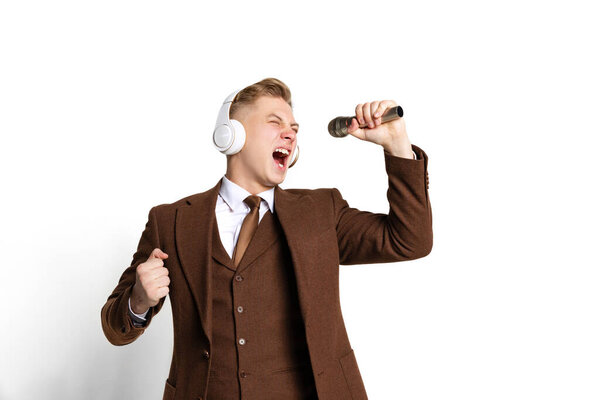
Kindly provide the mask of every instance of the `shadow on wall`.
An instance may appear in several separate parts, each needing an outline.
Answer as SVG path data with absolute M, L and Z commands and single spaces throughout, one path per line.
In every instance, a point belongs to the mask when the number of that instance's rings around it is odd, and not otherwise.
M 103 303 L 92 309 L 80 310 L 70 317 L 73 322 L 64 330 L 71 331 L 63 338 L 57 339 L 57 326 L 42 328 L 35 333 L 36 339 L 27 346 L 31 349 L 29 360 L 16 360 L 12 367 L 21 371 L 12 371 L 13 378 L 9 380 L 3 379 L 0 385 L 0 400 L 26 400 L 49 399 L 72 400 L 118 400 L 123 399 L 134 400 L 161 399 L 168 374 L 173 350 L 173 336 L 171 306 L 165 304 L 160 313 L 155 316 L 150 327 L 134 342 L 124 346 L 115 346 L 109 343 L 104 335 L 100 321 L 100 309 Z M 89 315 L 78 320 L 76 316 L 85 315 L 89 311 Z
M 97 343 L 92 352 L 90 367 L 86 369 L 85 381 L 92 383 L 94 389 L 86 393 L 85 398 L 91 400 L 122 399 L 159 399 L 163 397 L 164 383 L 168 376 L 173 347 L 172 318 L 170 302 L 168 296 L 159 314 L 154 317 L 151 325 L 135 342 L 122 346 L 115 346 L 109 343 L 104 336 L 100 323 L 98 328 L 101 335 L 102 343 Z M 84 397 L 73 397 L 79 399 Z

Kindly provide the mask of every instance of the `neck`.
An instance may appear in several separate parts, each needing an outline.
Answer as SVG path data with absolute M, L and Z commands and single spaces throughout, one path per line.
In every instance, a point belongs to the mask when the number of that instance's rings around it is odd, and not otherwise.
M 252 168 L 248 167 L 239 156 L 239 154 L 227 157 L 226 170 L 225 176 L 231 181 L 244 189 L 253 195 L 272 189 L 275 185 L 270 182 L 266 182 L 262 180 L 258 180 L 256 175 L 252 172 Z
M 232 171 L 228 169 L 225 175 L 227 179 L 241 187 L 253 195 L 256 195 L 260 193 L 268 190 L 272 188 L 272 186 L 267 186 L 258 182 L 254 180 L 250 179 L 242 174 L 237 174 Z

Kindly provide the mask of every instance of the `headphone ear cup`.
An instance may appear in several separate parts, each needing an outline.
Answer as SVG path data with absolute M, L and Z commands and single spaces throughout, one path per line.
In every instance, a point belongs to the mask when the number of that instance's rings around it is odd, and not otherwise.
M 236 120 L 237 124 L 232 123 L 235 121 L 230 120 L 229 115 L 230 107 L 236 96 L 240 90 L 236 90 L 226 97 L 219 111 L 215 127 L 213 133 L 213 144 L 220 152 L 227 155 L 239 152 L 243 146 L 245 139 L 245 132 L 242 125 Z
M 288 168 L 290 168 L 294 166 L 294 165 L 297 161 L 299 157 L 299 147 L 300 146 L 296 145 L 293 156 L 292 161 L 289 166 Z
M 242 123 L 234 119 L 230 119 L 232 129 L 233 141 L 231 146 L 223 153 L 227 155 L 232 155 L 237 153 L 241 151 L 245 143 L 246 133 Z
M 217 126 L 213 132 L 213 143 L 220 152 L 225 154 L 231 146 L 232 141 L 235 133 L 231 131 L 233 130 L 228 125 L 224 124 Z

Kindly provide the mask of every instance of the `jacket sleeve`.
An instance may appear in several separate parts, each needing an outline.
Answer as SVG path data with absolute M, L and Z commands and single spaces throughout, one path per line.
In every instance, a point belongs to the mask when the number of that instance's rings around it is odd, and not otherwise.
M 433 244 L 432 217 L 428 191 L 427 155 L 419 147 L 412 145 L 418 159 L 409 159 L 393 156 L 384 150 L 385 164 L 389 184 L 387 194 L 389 205 L 389 213 L 385 214 L 362 211 L 350 207 L 337 189 L 333 189 L 333 200 L 336 218 L 336 229 L 338 241 L 340 264 L 365 264 L 411 260 L 423 257 L 430 253 Z
M 134 325 L 129 312 L 129 298 L 136 280 L 136 269 L 138 265 L 146 261 L 154 248 L 160 248 L 160 244 L 156 219 L 155 215 L 156 207 L 154 207 L 149 212 L 147 222 L 138 244 L 137 250 L 134 254 L 131 264 L 122 274 L 116 287 L 108 298 L 101 310 L 101 322 L 103 331 L 108 341 L 114 345 L 123 345 L 131 343 L 139 337 L 149 325 L 154 315 L 158 313 L 162 307 L 166 296 L 160 299 L 159 303 L 155 306 L 150 308 L 146 316 L 146 323 L 141 326 L 138 324 Z

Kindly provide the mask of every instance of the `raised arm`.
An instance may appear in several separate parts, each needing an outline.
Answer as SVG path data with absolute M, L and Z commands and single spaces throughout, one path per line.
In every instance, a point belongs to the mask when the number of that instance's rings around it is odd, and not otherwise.
M 386 109 L 398 105 L 392 100 L 384 100 L 356 105 L 356 116 L 348 129 L 349 134 L 360 139 L 381 145 L 384 151 L 385 163 L 389 183 L 387 195 L 390 208 L 388 214 L 373 213 L 351 208 L 336 189 L 333 193 L 333 199 L 337 220 L 337 233 L 341 264 L 354 264 L 388 262 L 410 260 L 425 256 L 431 251 L 433 239 L 432 228 L 432 216 L 428 190 L 427 156 L 423 150 L 409 142 L 403 117 L 382 125 L 381 117 Z M 359 124 L 368 124 L 366 128 L 359 128 Z M 418 156 L 413 159 L 413 152 Z
M 418 159 L 414 160 L 393 156 L 384 151 L 389 184 L 387 195 L 390 208 L 388 214 L 366 212 L 350 207 L 336 188 L 333 193 L 333 200 L 336 211 L 338 244 L 340 256 L 340 264 L 363 264 L 411 260 L 423 257 L 430 253 L 433 241 L 432 224 L 432 216 L 427 185 L 427 156 L 424 151 L 412 144 L 413 150 L 417 153 Z

